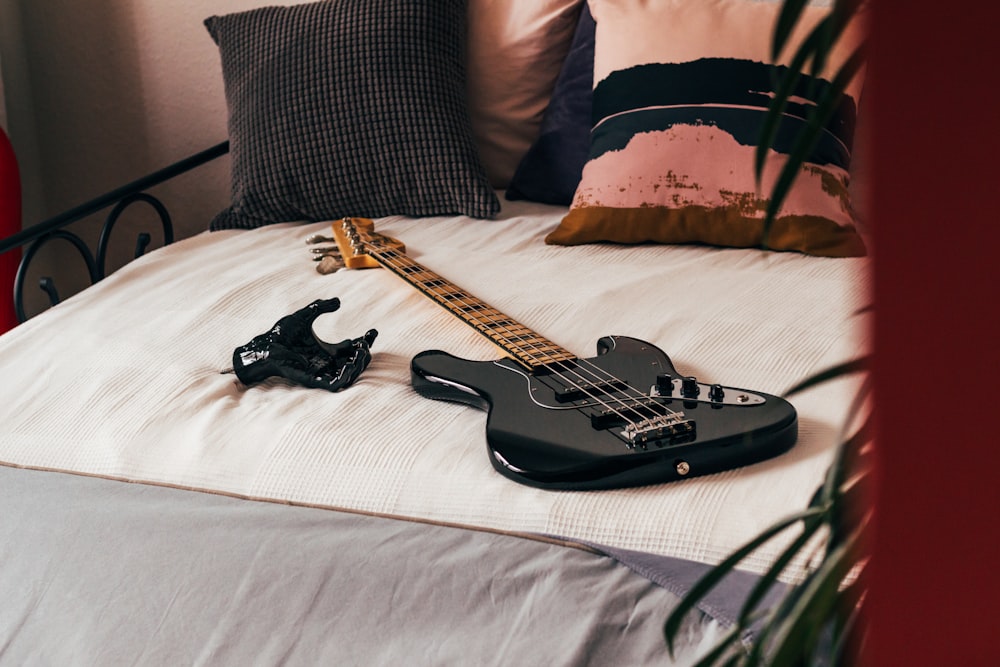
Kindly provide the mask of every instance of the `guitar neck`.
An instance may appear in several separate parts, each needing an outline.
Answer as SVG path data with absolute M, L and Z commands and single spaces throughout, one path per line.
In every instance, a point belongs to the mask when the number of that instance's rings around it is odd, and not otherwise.
M 551 363 L 575 360 L 574 355 L 497 310 L 394 248 L 369 248 L 367 253 L 381 265 L 412 285 L 419 291 L 485 336 L 510 356 L 529 369 L 534 369 Z

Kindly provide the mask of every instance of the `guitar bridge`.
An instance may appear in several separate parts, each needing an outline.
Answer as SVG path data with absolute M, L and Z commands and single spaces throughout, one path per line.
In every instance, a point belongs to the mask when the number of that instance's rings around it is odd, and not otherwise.
M 696 423 L 680 411 L 663 414 L 663 406 L 655 401 L 645 401 L 629 405 L 627 410 L 609 409 L 591 413 L 591 424 L 596 429 L 611 429 L 618 426 L 623 428 L 611 430 L 617 435 L 631 448 L 647 449 L 650 445 L 660 447 L 684 443 L 694 440 L 696 436 Z M 641 411 L 654 415 L 633 421 L 625 417 L 625 411 L 635 414 Z
M 647 449 L 650 445 L 660 447 L 679 444 L 695 440 L 696 435 L 696 426 L 695 421 L 687 418 L 682 411 L 673 414 L 659 416 L 628 424 L 622 429 L 620 434 L 626 441 L 630 448 Z

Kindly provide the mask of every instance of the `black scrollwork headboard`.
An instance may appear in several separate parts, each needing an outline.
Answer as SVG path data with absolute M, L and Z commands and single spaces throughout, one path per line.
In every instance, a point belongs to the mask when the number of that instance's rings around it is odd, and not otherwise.
M 85 262 L 91 285 L 107 276 L 107 252 L 111 236 L 117 222 L 124 211 L 133 205 L 144 204 L 152 208 L 158 216 L 164 234 L 164 246 L 174 241 L 173 225 L 166 206 L 146 190 L 228 153 L 230 143 L 226 141 L 177 162 L 12 235 L 0 241 L 0 255 L 23 245 L 24 249 L 13 287 L 13 298 L 18 322 L 26 321 L 24 309 L 24 292 L 27 269 L 40 249 L 52 241 L 60 240 L 70 243 L 79 253 Z M 95 251 L 80 235 L 65 229 L 75 222 L 109 208 L 111 209 L 104 221 Z M 58 290 L 50 276 L 39 279 L 39 286 L 47 295 L 52 306 L 59 302 Z M 134 257 L 139 257 L 145 252 L 152 238 L 144 232 L 137 236 Z

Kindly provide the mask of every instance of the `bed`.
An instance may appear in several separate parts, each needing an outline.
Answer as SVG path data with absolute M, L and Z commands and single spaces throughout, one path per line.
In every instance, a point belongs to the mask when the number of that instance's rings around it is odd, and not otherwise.
M 230 115 L 230 142 L 183 166 L 186 171 L 229 150 L 233 161 L 233 203 L 193 235 L 152 251 L 0 337 L 0 505 L 0 658 L 11 664 L 223 663 L 370 664 L 644 664 L 668 661 L 662 630 L 664 618 L 701 574 L 771 523 L 809 503 L 834 455 L 858 383 L 851 377 L 825 383 L 794 397 L 795 434 L 777 450 L 717 472 L 670 457 L 659 480 L 562 491 L 505 476 L 487 439 L 488 415 L 460 402 L 431 400 L 414 389 L 414 359 L 431 349 L 482 362 L 498 358 L 495 343 L 386 268 L 318 270 L 316 236 L 330 236 L 343 221 L 373 221 L 375 233 L 405 243 L 405 255 L 581 359 L 633 337 L 665 351 L 680 378 L 699 379 L 698 433 L 708 433 L 714 385 L 774 402 L 804 377 L 859 356 L 867 348 L 869 281 L 864 234 L 842 207 L 849 179 L 840 144 L 829 148 L 820 187 L 806 184 L 789 206 L 820 206 L 824 216 L 791 212 L 771 240 L 788 252 L 762 251 L 757 243 L 722 239 L 733 227 L 697 217 L 710 236 L 696 238 L 683 220 L 665 237 L 648 237 L 646 212 L 676 202 L 617 202 L 612 191 L 663 193 L 666 188 L 608 182 L 638 159 L 599 162 L 628 150 L 591 142 L 590 108 L 613 108 L 611 88 L 590 86 L 629 64 L 614 36 L 637 17 L 641 3 L 552 1 L 518 9 L 482 2 L 412 3 L 401 13 L 391 3 L 336 0 L 211 17 L 205 24 L 220 49 Z M 278 377 L 247 387 L 232 372 L 234 350 L 314 300 L 334 298 L 341 307 L 316 319 L 312 329 L 323 342 L 353 339 L 376 328 L 370 363 L 352 385 L 336 392 L 303 387 Z M 691 617 L 672 660 L 688 665 L 731 625 L 750 586 L 778 554 L 780 539 L 753 554 Z M 293 142 L 287 132 L 303 119 L 289 105 L 264 129 L 260 119 L 302 89 L 344 86 L 343 60 L 354 74 L 361 63 L 377 63 L 333 97 L 341 103 L 367 92 L 362 111 L 317 120 Z M 428 29 L 411 43 L 404 62 L 431 62 L 404 115 L 398 97 L 380 101 L 378 85 L 406 86 L 416 75 L 397 76 L 398 62 L 341 50 L 362 41 L 389 59 L 416 21 Z M 773 6 L 719 1 L 713 30 L 745 30 L 773 17 Z M 705 196 L 718 180 L 714 165 L 744 157 L 742 144 L 720 150 L 674 183 Z M 477 88 L 476 81 L 503 56 L 474 54 L 502 43 L 521 47 L 502 86 Z M 483 35 L 500 11 L 535 29 L 530 42 Z M 279 54 L 308 49 L 285 70 L 256 67 L 265 46 Z M 632 209 L 627 238 L 607 237 L 608 210 Z M 371 125 L 384 105 L 406 120 L 383 135 Z M 677 133 L 668 149 L 682 152 L 708 136 Z M 702 133 L 724 127 L 729 115 L 704 123 L 669 122 Z M 625 130 L 609 121 L 592 134 L 614 144 Z M 509 86 L 537 70 L 535 97 Z M 792 586 L 809 564 L 798 559 L 782 578 Z M 382 142 L 410 131 L 404 150 Z M 669 11 L 699 13 L 692 3 L 675 2 Z M 439 73 L 448 63 L 470 83 Z M 699 212 L 720 207 L 697 199 Z M 247 49 L 247 29 L 260 40 Z

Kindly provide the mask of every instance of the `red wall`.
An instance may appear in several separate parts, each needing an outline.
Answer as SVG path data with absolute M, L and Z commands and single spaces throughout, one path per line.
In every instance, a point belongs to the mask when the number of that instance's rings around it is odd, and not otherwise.
M 876 397 L 880 467 L 875 573 L 871 599 L 874 644 L 869 657 L 872 665 L 1000 665 L 1000 430 L 995 423 L 1000 415 L 1000 246 L 1000 206 L 1000 79 L 997 48 L 1000 27 L 991 3 L 974 0 L 874 0 L 873 45 L 868 90 L 872 96 L 874 172 Z
M 0 238 L 5 238 L 21 230 L 21 188 L 18 168 L 12 147 L 6 134 L 0 127 Z M 0 334 L 17 325 L 13 305 L 12 290 L 21 251 L 11 251 L 0 255 Z

